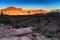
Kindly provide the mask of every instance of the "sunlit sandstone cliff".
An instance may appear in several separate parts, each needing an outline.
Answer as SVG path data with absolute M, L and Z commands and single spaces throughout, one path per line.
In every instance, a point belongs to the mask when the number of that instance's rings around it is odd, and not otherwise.
M 3 9 L 0 11 L 4 13 L 2 14 L 14 15 L 19 15 L 19 12 L 21 14 L 22 13 L 22 9 L 21 8 L 9 7 L 5 9 Z
M 1 14 L 1 9 L 0 12 Z
M 37 13 L 41 13 L 45 14 L 47 12 L 43 10 L 22 10 L 22 8 L 17 8 L 12 6 L 10 7 L 5 8 L 7 9 L 2 9 L 0 12 L 4 13 L 2 14 L 14 15 L 32 15 Z
M 41 13 L 45 14 L 47 12 L 43 10 L 30 10 L 30 14 L 34 14 Z

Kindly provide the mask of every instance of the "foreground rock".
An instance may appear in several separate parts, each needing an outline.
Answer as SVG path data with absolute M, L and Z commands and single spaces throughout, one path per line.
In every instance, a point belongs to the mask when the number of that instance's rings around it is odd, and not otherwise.
M 31 28 L 32 27 L 27 27 L 29 28 L 25 28 L 15 29 L 4 29 L 0 30 L 0 37 L 8 37 L 12 36 L 19 35 L 27 33 L 29 33 L 33 32 Z
M 14 29 L 12 30 L 16 31 L 16 35 L 21 34 L 30 33 L 34 32 L 32 31 L 32 27 L 28 27 L 26 28 Z
M 0 40 L 31 40 L 29 37 L 25 36 L 21 37 L 10 37 L 0 38 Z
M 0 40 L 18 40 L 18 37 L 2 37 L 4 38 L 0 38 Z

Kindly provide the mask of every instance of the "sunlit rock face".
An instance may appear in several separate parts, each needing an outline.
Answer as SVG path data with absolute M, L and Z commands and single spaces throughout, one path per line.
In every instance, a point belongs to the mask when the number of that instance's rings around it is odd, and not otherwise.
M 0 12 L 1 14 L 1 9 Z
M 28 10 L 24 10 L 22 14 L 24 15 L 28 15 Z
M 3 11 L 3 14 L 14 15 L 32 15 L 38 13 L 40 14 L 41 13 L 45 14 L 47 12 L 43 10 L 22 10 L 22 8 L 18 8 L 11 6 L 12 7 L 8 7 L 6 8 L 1 10 L 2 13 Z
M 42 13 L 45 14 L 47 12 L 43 10 L 30 10 L 30 14 L 37 14 L 38 12 L 38 14 Z
M 9 7 L 5 9 L 2 9 L 3 14 L 14 15 L 22 15 L 22 8 L 17 8 L 13 7 Z

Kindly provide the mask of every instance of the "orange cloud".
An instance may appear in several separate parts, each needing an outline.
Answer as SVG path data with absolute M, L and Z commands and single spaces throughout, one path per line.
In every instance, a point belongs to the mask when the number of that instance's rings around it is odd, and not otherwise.
M 13 15 L 29 15 L 30 13 L 30 15 L 38 13 L 46 13 L 46 11 L 42 10 L 28 10 L 30 11 L 26 10 L 22 10 L 22 8 L 17 8 L 12 6 L 10 7 L 5 8 L 7 9 L 3 9 L 0 11 L 4 13 L 2 14 Z

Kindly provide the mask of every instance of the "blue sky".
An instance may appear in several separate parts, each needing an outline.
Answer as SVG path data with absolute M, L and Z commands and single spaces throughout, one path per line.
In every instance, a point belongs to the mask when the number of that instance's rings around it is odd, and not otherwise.
M 13 6 L 21 8 L 30 9 L 51 9 L 49 8 L 54 9 L 60 9 L 60 0 L 0 0 L 0 9 L 3 8 L 10 7 L 8 6 Z

